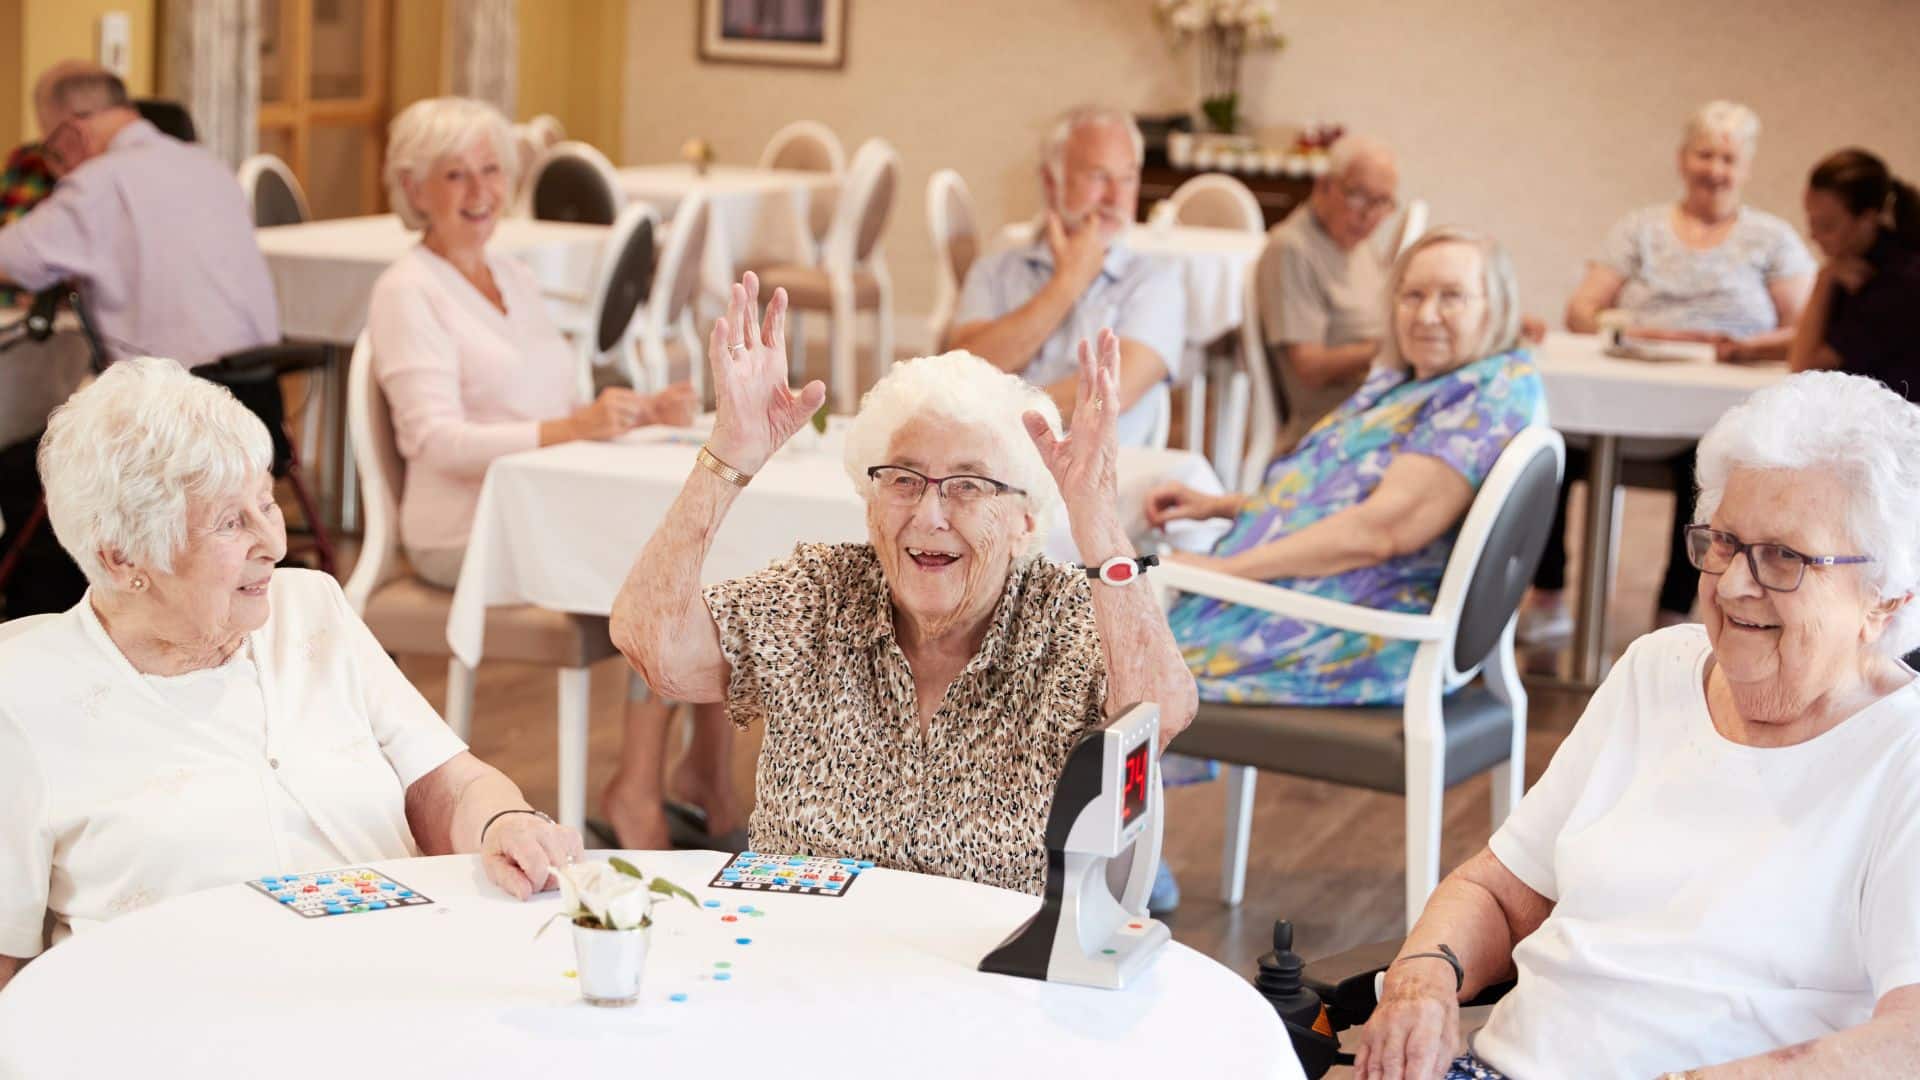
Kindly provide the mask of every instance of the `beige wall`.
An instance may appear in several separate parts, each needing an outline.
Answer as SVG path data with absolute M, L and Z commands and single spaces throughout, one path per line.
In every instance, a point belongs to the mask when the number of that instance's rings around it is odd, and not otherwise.
M 1907 175 L 1920 174 L 1920 108 L 1916 108 L 1912 43 L 1920 40 L 1920 4 L 1905 0 L 1751 0 L 1737 5 L 1640 0 L 1593 4 L 1554 0 L 1297 0 L 1284 6 L 1288 50 L 1249 62 L 1247 109 L 1259 127 L 1332 119 L 1380 134 L 1403 151 L 1403 191 L 1428 198 L 1436 221 L 1475 224 L 1498 234 L 1514 252 L 1528 309 L 1555 319 L 1607 226 L 1626 209 L 1674 195 L 1673 150 L 1689 110 L 1716 95 L 1745 100 L 1759 111 L 1765 128 L 1749 201 L 1801 224 L 1798 199 L 1805 172 L 1821 153 L 1852 142 L 1875 148 Z M 904 157 L 906 182 L 887 241 L 904 318 L 931 305 L 933 268 L 924 212 L 924 181 L 941 166 L 963 171 L 990 225 L 1036 210 L 1035 147 L 1052 113 L 1079 99 L 1104 99 L 1141 110 L 1175 110 L 1194 100 L 1190 57 L 1170 53 L 1143 0 L 852 0 L 848 65 L 843 72 L 701 64 L 694 51 L 695 1 L 631 0 L 622 137 L 616 156 L 628 162 L 670 160 L 687 136 L 710 138 L 724 161 L 751 161 L 778 125 L 803 116 L 827 122 L 852 146 L 873 134 L 890 138 Z
M 520 27 L 520 68 L 516 119 L 524 120 L 545 112 L 558 117 L 570 138 L 583 140 L 614 153 L 621 141 L 621 99 L 622 67 L 625 51 L 628 0 L 522 0 Z
M 138 97 L 152 94 L 154 82 L 156 0 L 8 0 L 0 5 L 0 80 L 7 85 L 0 93 L 0 145 L 9 147 L 38 134 L 31 99 L 32 84 L 41 71 L 60 59 L 96 56 L 98 18 L 103 14 L 118 11 L 129 15 L 131 31 L 131 62 L 127 80 L 129 90 Z

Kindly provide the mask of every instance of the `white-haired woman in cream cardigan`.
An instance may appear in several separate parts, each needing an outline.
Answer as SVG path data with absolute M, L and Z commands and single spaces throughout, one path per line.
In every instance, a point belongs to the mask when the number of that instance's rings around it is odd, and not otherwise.
M 348 605 L 335 579 L 313 571 L 274 568 L 286 549 L 284 521 L 274 500 L 268 430 L 224 389 L 188 374 L 171 360 L 147 358 L 118 362 L 54 413 L 38 452 L 51 526 L 91 584 L 81 603 L 0 642 L 0 985 L 51 943 L 167 897 L 271 873 L 293 873 L 420 854 L 479 852 L 489 880 L 521 899 L 547 887 L 550 866 L 580 854 L 580 837 L 533 811 L 509 778 L 474 757 L 408 682 Z

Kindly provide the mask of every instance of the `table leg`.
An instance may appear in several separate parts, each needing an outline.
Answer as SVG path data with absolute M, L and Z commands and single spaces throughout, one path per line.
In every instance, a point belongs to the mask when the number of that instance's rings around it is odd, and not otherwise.
M 1580 600 L 1575 631 L 1574 682 L 1588 686 L 1597 685 L 1605 671 L 1606 608 L 1611 577 L 1614 499 L 1617 483 L 1619 446 L 1617 435 L 1603 434 L 1594 436 L 1590 449 L 1585 514 L 1585 539 L 1582 555 Z

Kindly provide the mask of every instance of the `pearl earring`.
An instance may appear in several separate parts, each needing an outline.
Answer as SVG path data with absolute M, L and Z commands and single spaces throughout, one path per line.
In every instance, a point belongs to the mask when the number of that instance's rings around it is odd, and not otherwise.
M 147 586 L 146 578 L 135 576 L 130 583 L 132 588 L 136 591 L 144 590 Z

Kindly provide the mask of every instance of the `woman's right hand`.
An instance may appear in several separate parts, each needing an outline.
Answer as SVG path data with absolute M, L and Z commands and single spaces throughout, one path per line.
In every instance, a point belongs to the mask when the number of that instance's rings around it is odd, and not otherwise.
M 731 288 L 728 313 L 715 323 L 709 342 L 709 356 L 715 388 L 716 418 L 708 444 L 709 452 L 729 466 L 752 475 L 825 403 L 826 387 L 819 379 L 809 382 L 797 393 L 789 387 L 785 336 L 787 300 L 785 289 L 776 289 L 762 321 L 757 313 L 759 281 L 751 271 Z
M 1362 1033 L 1362 1041 L 1356 1053 L 1353 1075 L 1360 1080 L 1391 1078 L 1410 1080 L 1437 1080 L 1445 1075 L 1452 1060 L 1464 1049 L 1459 1029 L 1460 1010 L 1450 968 L 1437 961 L 1420 961 L 1397 970 L 1390 969 L 1383 995 Z M 1436 972 L 1421 971 L 1422 964 L 1430 964 Z
M 1145 497 L 1144 514 L 1148 525 L 1157 528 L 1176 520 L 1203 520 L 1220 516 L 1221 497 L 1200 492 L 1177 482 L 1168 481 L 1153 488 Z
M 626 387 L 608 387 L 600 392 L 593 402 L 576 410 L 568 419 L 574 438 L 582 440 L 608 440 L 623 434 L 643 421 L 648 403 L 643 396 Z

